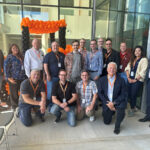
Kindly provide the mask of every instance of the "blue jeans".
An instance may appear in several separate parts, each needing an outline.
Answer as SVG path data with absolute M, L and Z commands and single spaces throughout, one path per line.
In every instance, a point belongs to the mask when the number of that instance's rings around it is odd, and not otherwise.
M 51 99 L 52 93 L 52 87 L 54 83 L 55 82 L 59 81 L 59 78 L 57 77 L 53 77 L 52 76 L 51 81 L 47 81 L 47 98 L 49 106 L 52 106 L 53 102 L 52 104 L 52 97 Z
M 71 111 L 67 112 L 67 121 L 70 126 L 74 127 L 76 125 L 75 112 L 75 107 L 73 106 L 69 106 L 70 110 Z M 56 104 L 53 104 L 53 105 L 50 110 L 50 113 L 54 114 L 57 118 L 58 117 L 61 115 L 61 110 L 64 110 Z
M 121 72 L 123 73 L 119 73 L 120 77 L 124 79 L 126 84 L 127 84 L 127 80 L 128 82 L 127 77 L 125 72 Z
M 39 108 L 41 107 L 37 106 L 25 103 L 20 103 L 19 106 L 19 117 L 22 123 L 26 126 L 31 126 L 32 125 L 32 121 L 31 110 L 33 108 Z M 36 113 L 36 115 L 40 117 L 44 115 L 44 114 L 41 113 L 40 108 Z

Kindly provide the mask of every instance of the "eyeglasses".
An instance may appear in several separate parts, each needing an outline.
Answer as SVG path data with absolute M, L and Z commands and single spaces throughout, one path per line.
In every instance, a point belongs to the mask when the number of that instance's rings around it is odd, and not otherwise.
M 66 76 L 66 74 L 58 74 L 61 76 Z
M 113 45 L 110 43 L 106 43 L 106 45 Z
M 97 41 L 100 42 L 105 42 L 103 41 Z

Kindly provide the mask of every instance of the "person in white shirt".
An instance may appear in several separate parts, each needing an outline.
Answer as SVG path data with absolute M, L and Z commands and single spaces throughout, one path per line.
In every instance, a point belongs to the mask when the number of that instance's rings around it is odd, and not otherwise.
M 41 45 L 39 40 L 37 39 L 33 39 L 32 44 L 32 48 L 26 51 L 24 61 L 25 72 L 27 77 L 29 78 L 30 76 L 31 69 L 32 70 L 36 68 L 39 68 L 37 69 L 41 70 L 41 79 L 43 76 L 43 62 L 44 54 L 40 49 L 40 45 Z

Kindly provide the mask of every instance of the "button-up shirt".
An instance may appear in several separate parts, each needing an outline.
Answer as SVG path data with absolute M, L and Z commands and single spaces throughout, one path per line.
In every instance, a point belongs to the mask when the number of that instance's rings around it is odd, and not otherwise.
M 83 81 L 79 81 L 76 86 L 76 90 L 79 97 L 80 103 L 81 103 L 81 107 L 86 107 L 90 105 L 92 101 L 93 97 L 94 94 L 98 93 L 97 87 L 95 82 L 90 80 L 89 79 L 88 83 L 85 88 L 85 92 L 84 90 Z M 84 99 L 84 103 L 83 101 Z
M 108 85 L 108 94 L 107 94 L 110 101 L 112 102 L 113 100 L 113 94 L 114 84 L 113 84 L 115 79 L 115 75 L 112 77 L 107 77 L 109 78 Z M 111 82 L 112 88 L 110 85 L 109 80 Z
M 86 68 L 87 70 L 97 72 L 97 76 L 100 76 L 102 74 L 103 66 L 103 56 L 101 52 L 99 51 L 97 51 L 97 52 L 93 54 L 92 52 L 88 52 L 87 54 L 86 61 Z
M 28 77 L 30 77 L 30 74 L 31 70 L 39 68 L 37 69 L 42 70 L 43 70 L 43 63 L 44 53 L 40 50 L 35 50 L 34 48 L 30 48 L 32 49 L 27 50 L 25 54 L 24 62 L 25 72 Z

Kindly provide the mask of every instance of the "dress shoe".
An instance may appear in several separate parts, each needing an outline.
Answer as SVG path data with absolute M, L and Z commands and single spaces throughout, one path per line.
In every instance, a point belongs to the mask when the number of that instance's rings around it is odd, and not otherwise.
M 139 122 L 145 122 L 150 121 L 150 117 L 146 116 L 143 118 L 139 119 Z
M 115 128 L 114 131 L 115 134 L 119 134 L 120 132 L 120 128 Z

